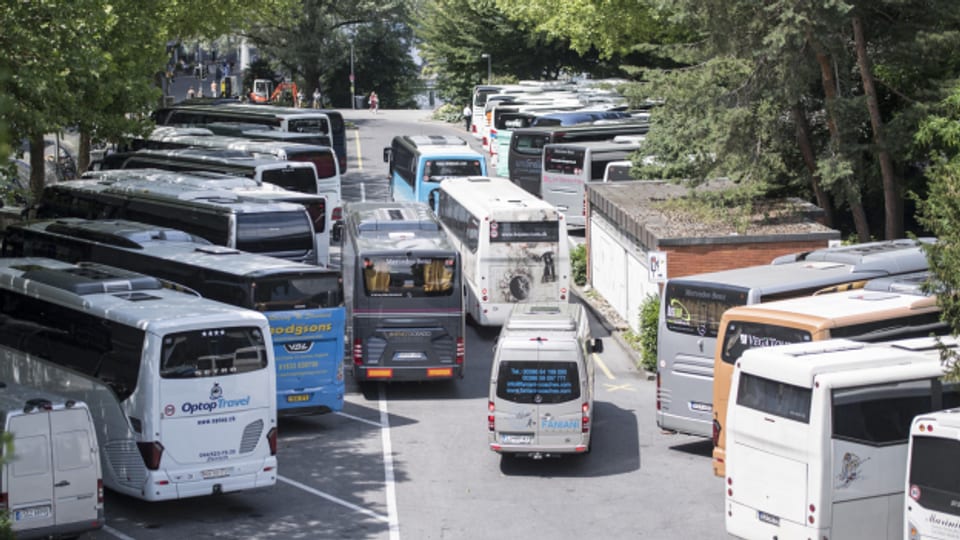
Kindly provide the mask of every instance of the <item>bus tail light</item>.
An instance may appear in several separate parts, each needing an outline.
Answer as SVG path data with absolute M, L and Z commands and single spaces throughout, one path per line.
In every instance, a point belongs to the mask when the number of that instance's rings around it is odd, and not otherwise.
M 146 467 L 150 470 L 158 470 L 161 461 L 164 448 L 160 442 L 154 441 L 149 441 L 145 442 L 137 442 L 137 446 Z
M 97 504 L 103 504 L 104 500 L 104 489 L 103 482 L 102 478 L 98 478 L 97 485 Z
M 363 361 L 363 349 L 362 340 L 359 338 L 355 338 L 353 346 L 353 359 L 354 365 L 362 365 Z
M 8 508 L 8 493 L 6 492 L 0 492 L 0 510 L 2 510 L 6 511 Z
M 721 425 L 717 419 L 714 419 L 712 426 L 712 440 L 715 447 L 719 446 L 720 432 L 721 434 L 722 429 Z
M 272 427 L 269 431 L 267 435 L 267 440 L 269 445 L 270 451 L 270 455 L 274 457 L 277 453 L 278 433 L 277 427 Z
M 567 294 L 567 289 L 562 287 L 560 290 L 560 300 L 566 300 Z
M 488 430 L 492 432 L 495 431 L 495 405 L 493 401 L 488 401 Z
M 728 498 L 733 496 L 732 485 L 733 482 L 732 477 L 728 476 L 726 480 L 727 486 L 727 494 Z
M 589 414 L 590 412 L 590 408 L 589 403 L 582 403 L 582 433 L 588 433 L 590 428 L 590 418 Z
M 463 365 L 465 358 L 465 345 L 463 336 L 456 339 L 456 352 L 455 363 L 459 365 Z
M 334 221 L 341 221 L 342 219 L 342 207 L 337 206 L 333 208 L 331 216 L 331 220 Z
M 810 513 L 808 517 L 808 521 L 810 525 L 814 524 L 816 520 L 814 515 L 816 511 L 816 507 L 815 505 L 811 503 L 808 508 Z

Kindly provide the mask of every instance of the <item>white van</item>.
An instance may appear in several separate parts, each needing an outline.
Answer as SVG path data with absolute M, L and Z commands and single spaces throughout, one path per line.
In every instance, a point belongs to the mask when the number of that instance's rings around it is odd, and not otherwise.
M 573 453 L 589 452 L 593 409 L 595 370 L 592 353 L 602 353 L 602 341 L 591 337 L 588 319 L 582 306 L 578 304 L 517 304 L 503 326 L 497 342 L 491 372 L 488 411 L 489 446 L 494 452 L 526 455 L 536 459 Z
M 68 537 L 99 529 L 104 525 L 103 486 L 97 439 L 92 417 L 85 403 L 12 383 L 0 383 L 0 413 L 3 419 L 3 431 L 12 437 L 13 451 L 0 467 L 0 493 L 12 527 L 18 539 L 33 538 Z

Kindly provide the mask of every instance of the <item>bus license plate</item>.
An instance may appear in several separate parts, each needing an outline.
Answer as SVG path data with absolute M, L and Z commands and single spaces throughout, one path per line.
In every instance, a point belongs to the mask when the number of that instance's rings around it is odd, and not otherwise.
M 758 519 L 762 522 L 770 524 L 779 527 L 779 517 L 762 511 L 758 511 Z
M 504 444 L 530 444 L 532 441 L 532 435 L 527 435 L 501 434 L 501 442 Z
M 394 356 L 394 360 L 401 361 L 417 361 L 425 359 L 425 355 L 420 352 L 397 352 Z
M 289 403 L 306 402 L 310 400 L 310 394 L 295 394 L 286 396 L 286 401 Z
M 42 505 L 16 510 L 14 513 L 14 517 L 15 521 L 18 521 L 47 518 L 51 515 L 51 507 L 48 505 Z
M 210 469 L 201 471 L 202 477 L 205 479 L 212 479 L 226 477 L 230 475 L 232 471 L 232 468 L 219 468 L 215 469 Z

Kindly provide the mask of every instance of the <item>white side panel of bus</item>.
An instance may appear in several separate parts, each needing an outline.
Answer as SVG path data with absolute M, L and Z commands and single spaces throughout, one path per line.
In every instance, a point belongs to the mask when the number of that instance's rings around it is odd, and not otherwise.
M 832 520 L 834 538 L 888 539 L 887 531 L 892 530 L 899 534 L 902 530 L 903 481 L 906 469 L 907 443 L 878 447 L 833 439 L 831 473 L 834 505 Z M 896 512 L 889 514 L 889 508 L 896 502 Z

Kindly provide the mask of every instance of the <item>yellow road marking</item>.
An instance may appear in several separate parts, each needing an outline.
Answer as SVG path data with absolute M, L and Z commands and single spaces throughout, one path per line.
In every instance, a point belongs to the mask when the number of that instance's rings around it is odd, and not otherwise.
M 635 391 L 631 384 L 627 383 L 618 385 L 605 383 L 604 386 L 608 391 L 612 392 L 620 390 Z
M 360 142 L 359 133 L 359 127 L 353 131 L 355 131 L 355 138 L 357 157 L 357 167 L 359 171 L 363 171 L 363 166 L 361 146 Z
M 593 358 L 596 363 L 604 373 L 609 380 L 615 380 L 616 378 L 608 368 L 599 356 L 595 353 L 591 353 Z

